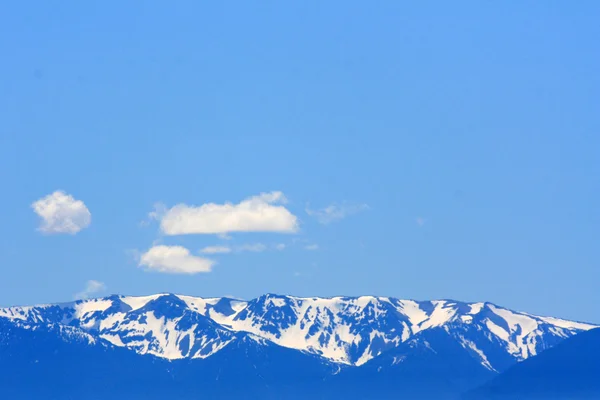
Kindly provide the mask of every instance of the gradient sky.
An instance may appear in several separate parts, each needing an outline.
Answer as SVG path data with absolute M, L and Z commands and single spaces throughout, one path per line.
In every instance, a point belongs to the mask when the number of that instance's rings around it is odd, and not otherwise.
M 0 3 L 0 230 L 0 306 L 68 301 L 79 295 L 172 293 L 250 298 L 268 292 L 299 295 L 384 295 L 402 298 L 486 301 L 529 312 L 600 322 L 600 23 L 599 1 L 489 2 L 312 2 L 195 2 L 40 1 Z M 280 191 L 288 200 L 277 204 L 296 218 L 295 232 L 262 232 L 168 235 L 148 216 L 158 202 L 167 210 L 178 204 L 238 203 L 253 196 Z M 59 190 L 83 202 L 92 219 L 65 233 L 44 230 L 31 204 Z M 190 253 L 178 260 L 190 267 L 206 259 L 216 261 L 211 271 L 192 274 L 165 273 L 140 265 L 141 257 L 154 246 L 180 246 Z M 200 254 L 205 246 L 229 247 L 228 254 Z

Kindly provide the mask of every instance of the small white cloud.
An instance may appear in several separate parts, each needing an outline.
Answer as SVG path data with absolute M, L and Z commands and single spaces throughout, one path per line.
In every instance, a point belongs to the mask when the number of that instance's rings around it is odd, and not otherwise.
M 280 244 L 276 244 L 275 247 L 276 250 L 281 251 L 285 249 L 286 248 L 286 244 L 282 243 L 278 243 Z
M 307 207 L 305 212 L 310 216 L 315 217 L 320 224 L 328 224 L 346 218 L 346 217 L 368 209 L 368 205 L 364 204 L 350 204 L 344 203 L 342 204 L 333 204 L 321 209 L 313 210 Z
M 295 272 L 294 272 L 293 276 L 295 277 L 299 277 L 303 275 L 299 272 L 297 271 Z
M 282 205 L 287 201 L 283 193 L 277 192 L 265 193 L 245 199 L 237 204 L 228 203 L 222 204 L 208 203 L 198 206 L 189 206 L 185 204 L 179 204 L 167 210 L 154 210 L 148 217 L 159 220 L 162 232 L 167 235 L 198 234 L 214 234 L 223 235 L 232 232 L 268 232 L 291 233 L 298 231 L 298 218 Z
M 245 244 L 238 247 L 236 249 L 237 252 L 246 252 L 244 251 L 253 252 L 262 252 L 266 250 L 267 246 L 261 243 L 256 243 L 252 244 Z
M 208 254 L 220 254 L 229 253 L 233 250 L 229 247 L 225 246 L 207 246 L 200 250 L 201 253 Z
M 74 199 L 73 196 L 69 195 L 62 191 L 56 191 L 36 201 L 31 205 L 35 213 L 39 215 L 42 219 L 41 225 L 38 230 L 47 234 L 57 234 L 62 233 L 75 234 L 90 225 L 91 221 L 91 214 L 83 201 Z
M 104 283 L 99 281 L 93 280 L 89 280 L 86 284 L 85 288 L 74 296 L 76 300 L 83 299 L 87 299 L 93 295 L 106 290 L 106 287 Z
M 317 244 L 312 244 L 305 246 L 305 249 L 311 251 L 315 251 L 319 249 L 319 245 Z
M 181 246 L 173 246 L 159 245 L 151 248 L 140 256 L 139 266 L 144 267 L 148 270 L 152 270 L 165 273 L 180 274 L 192 274 L 210 272 L 215 261 L 201 257 L 192 255 L 189 250 Z
M 421 217 L 416 217 L 415 220 L 416 224 L 420 227 L 424 226 L 427 221 L 425 218 Z

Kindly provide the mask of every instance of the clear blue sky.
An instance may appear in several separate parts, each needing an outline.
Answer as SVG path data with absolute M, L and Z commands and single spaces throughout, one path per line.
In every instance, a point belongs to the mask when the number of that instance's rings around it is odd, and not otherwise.
M 301 295 L 371 294 L 420 299 L 451 298 L 468 301 L 487 300 L 519 310 L 600 322 L 600 23 L 599 1 L 481 2 L 294 2 L 195 2 L 36 2 L 2 2 L 0 9 L 0 305 L 69 301 L 92 279 L 102 283 L 94 295 L 172 292 L 203 296 L 231 295 L 248 298 L 267 292 Z M 232 232 L 228 241 L 214 234 L 165 235 L 157 222 L 143 223 L 158 201 L 168 209 L 177 204 L 232 203 L 275 190 L 283 193 L 289 202 L 279 205 L 297 218 L 297 233 Z M 85 203 L 92 222 L 75 234 L 43 234 L 32 203 L 60 189 Z M 155 246 L 183 246 L 193 260 L 208 257 L 217 263 L 209 273 L 185 274 L 162 273 L 138 266 L 140 255 Z M 334 204 L 345 217 L 323 225 L 314 212 Z M 236 250 L 228 254 L 200 255 L 204 246 L 226 246 Z M 268 247 L 263 251 L 241 251 L 259 243 Z

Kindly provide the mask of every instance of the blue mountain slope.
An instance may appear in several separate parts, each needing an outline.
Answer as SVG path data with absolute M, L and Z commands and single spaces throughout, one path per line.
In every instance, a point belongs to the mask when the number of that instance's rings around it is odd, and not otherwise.
M 577 335 L 538 355 L 514 366 L 488 383 L 464 396 L 463 400 L 585 400 L 600 399 L 600 329 L 597 328 Z
M 0 317 L 0 398 L 13 400 L 54 399 L 58 400 L 143 399 L 229 399 L 233 398 L 256 399 L 300 399 L 314 392 L 314 385 L 335 370 L 333 366 L 316 357 L 268 343 L 244 334 L 216 356 L 206 359 L 187 359 L 172 361 L 147 355 L 141 355 L 97 340 L 77 328 L 54 325 L 36 326 L 18 324 Z
M 137 399 L 151 400 L 158 399 L 308 399 L 386 400 L 391 399 L 437 400 L 457 398 L 460 393 L 496 375 L 467 353 L 461 345 L 443 328 L 428 330 L 360 367 L 342 366 L 330 363 L 317 356 L 281 347 L 250 334 L 239 333 L 230 344 L 209 358 L 172 360 L 136 353 L 100 340 L 78 328 L 54 324 L 36 325 L 0 318 L 0 398 L 19 400 L 48 399 L 64 400 Z M 578 335 L 551 349 L 512 368 L 464 398 L 470 400 L 497 399 L 562 399 L 584 400 L 600 398 L 600 330 L 593 330 Z
M 169 364 L 162 360 L 151 356 L 141 356 L 127 350 L 98 341 L 78 329 L 56 325 L 36 326 L 16 324 L 4 318 L 0 318 L 0 398 L 20 400 L 47 399 L 106 399 L 112 394 L 122 392 L 133 395 L 132 399 L 144 398 L 146 388 L 152 387 L 154 383 L 168 384 L 171 379 L 168 372 Z M 134 379 L 128 379 L 133 375 Z
M 357 399 L 377 399 L 381 400 L 394 399 L 434 400 L 454 399 L 461 393 L 482 383 L 496 375 L 496 373 L 484 367 L 467 353 L 444 329 L 434 329 L 419 334 L 413 339 L 392 350 L 385 353 L 359 368 L 348 369 L 328 380 L 326 389 L 333 397 L 336 392 L 345 391 L 351 393 Z
M 140 355 L 98 340 L 78 328 L 55 325 L 33 326 L 0 318 L 0 397 L 14 400 L 53 399 L 59 400 L 142 399 L 307 399 L 413 399 L 441 399 L 440 393 L 456 395 L 463 385 L 472 386 L 491 373 L 459 349 L 452 340 L 447 343 L 450 347 L 444 347 L 441 340 L 431 332 L 426 339 L 437 342 L 439 352 L 416 341 L 377 359 L 372 363 L 356 368 L 331 364 L 316 356 L 281 347 L 247 334 L 242 335 L 220 352 L 206 359 L 186 359 L 171 361 L 148 355 Z M 458 380 L 464 378 L 464 382 L 457 383 L 456 371 L 460 371 Z M 397 363 L 398 357 L 403 357 L 403 362 Z
M 268 343 L 263 343 L 249 336 L 245 336 L 214 356 L 203 360 L 181 360 L 174 363 L 174 375 L 178 393 L 184 398 L 186 394 L 194 393 L 201 388 L 205 393 L 209 388 L 211 396 L 206 398 L 223 399 L 324 399 L 319 386 L 325 377 L 332 375 L 339 368 L 313 355 L 298 352 Z

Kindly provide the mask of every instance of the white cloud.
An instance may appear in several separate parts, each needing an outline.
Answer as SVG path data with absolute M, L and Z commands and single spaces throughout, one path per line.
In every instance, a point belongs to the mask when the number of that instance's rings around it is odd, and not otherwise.
M 298 230 L 298 218 L 282 205 L 286 203 L 286 199 L 282 192 L 277 192 L 265 193 L 245 199 L 236 205 L 228 202 L 224 204 L 207 203 L 199 206 L 189 206 L 185 204 L 179 204 L 167 210 L 155 209 L 149 216 L 160 221 L 160 226 L 163 233 L 167 235 L 198 234 L 218 234 L 223 235 L 232 232 L 269 232 L 292 233 Z
M 275 245 L 275 249 L 281 251 L 285 249 L 286 248 L 286 244 L 282 243 L 280 243 Z
M 262 252 L 266 250 L 267 246 L 261 243 L 257 243 L 253 244 L 245 244 L 238 247 L 236 249 L 237 252 L 242 252 L 246 251 L 253 252 Z
M 226 246 L 207 246 L 200 250 L 201 253 L 208 254 L 218 254 L 229 253 L 233 250 L 230 247 Z
M 350 215 L 355 214 L 368 209 L 368 205 L 364 204 L 350 204 L 345 203 L 341 204 L 332 204 L 326 207 L 321 209 L 313 210 L 307 207 L 306 209 L 306 213 L 311 216 L 315 217 L 319 223 L 324 224 L 328 224 L 342 219 Z
M 305 249 L 310 251 L 314 251 L 319 249 L 319 245 L 317 244 L 312 244 L 305 246 Z
M 140 256 L 139 267 L 146 267 L 147 270 L 154 270 L 159 272 L 177 274 L 193 274 L 206 272 L 210 272 L 215 262 L 209 259 L 192 255 L 189 250 L 181 246 L 175 246 L 159 245 L 151 248 Z
M 75 299 L 86 299 L 93 295 L 106 290 L 106 287 L 104 283 L 99 281 L 93 280 L 89 280 L 86 284 L 85 288 L 80 292 L 74 295 Z
M 91 214 L 85 204 L 80 200 L 76 200 L 71 196 L 62 191 L 56 191 L 36 201 L 31 205 L 35 213 L 39 215 L 42 219 L 41 226 L 37 229 L 45 234 L 55 234 L 62 233 L 75 234 L 90 225 L 91 221 Z

